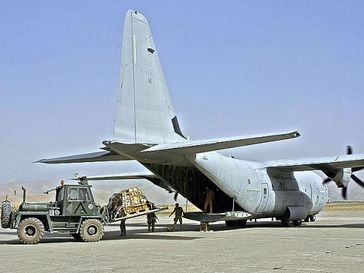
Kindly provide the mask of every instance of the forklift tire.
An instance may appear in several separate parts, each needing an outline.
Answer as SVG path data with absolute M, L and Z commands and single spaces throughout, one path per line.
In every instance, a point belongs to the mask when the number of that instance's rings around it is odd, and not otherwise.
M 4 228 L 8 228 L 10 227 L 11 217 L 11 211 L 12 211 L 11 207 L 11 203 L 8 201 L 4 201 L 2 202 L 1 219 L 1 227 Z
M 25 244 L 36 244 L 41 240 L 43 236 L 45 231 L 43 223 L 40 220 L 36 218 L 26 218 L 20 222 L 19 226 L 17 230 L 17 233 L 19 240 Z
M 96 219 L 87 219 L 82 222 L 80 229 L 80 237 L 82 241 L 89 242 L 96 242 L 101 240 L 104 234 L 104 227 L 100 220 Z

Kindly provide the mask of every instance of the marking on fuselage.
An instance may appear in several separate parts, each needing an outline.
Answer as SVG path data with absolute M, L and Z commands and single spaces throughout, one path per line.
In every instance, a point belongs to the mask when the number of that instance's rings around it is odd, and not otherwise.
M 133 61 L 135 66 L 136 64 L 136 58 L 137 56 L 136 53 L 137 55 L 136 50 L 137 50 L 136 47 L 136 35 L 134 32 L 133 37 Z
M 252 188 L 248 189 L 245 190 L 249 191 L 260 191 L 260 189 L 258 188 Z

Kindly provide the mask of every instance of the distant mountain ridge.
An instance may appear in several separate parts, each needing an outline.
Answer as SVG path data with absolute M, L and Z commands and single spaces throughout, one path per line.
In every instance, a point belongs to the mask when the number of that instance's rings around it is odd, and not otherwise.
M 133 181 L 129 180 L 123 180 L 125 181 L 95 182 L 90 183 L 92 186 L 95 199 L 99 204 L 106 204 L 113 193 L 118 192 L 124 189 L 137 186 L 141 188 L 145 196 L 151 201 L 157 204 L 174 204 L 173 194 L 169 194 L 166 190 L 162 189 L 147 181 L 143 180 L 137 180 Z M 22 196 L 22 185 L 26 188 L 28 195 L 37 194 L 37 195 L 42 194 L 47 190 L 54 188 L 60 185 L 60 181 L 50 181 L 48 180 L 32 182 L 19 180 L 6 183 L 0 183 L 0 196 L 10 195 L 11 196 Z M 180 196 L 177 201 L 180 202 L 184 202 L 187 200 Z M 65 181 L 65 183 L 73 184 L 77 181 Z
M 118 192 L 124 189 L 136 186 L 140 187 L 149 200 L 157 204 L 174 204 L 173 194 L 171 194 L 148 181 L 144 180 L 123 180 L 125 181 L 95 182 L 89 183 L 93 186 L 93 190 L 96 201 L 102 204 L 106 204 L 109 198 L 113 193 Z M 13 195 L 21 196 L 22 192 L 21 187 L 24 186 L 27 190 L 27 194 L 41 194 L 45 191 L 56 187 L 59 185 L 60 181 L 52 181 L 46 180 L 33 182 L 22 180 L 18 180 L 6 183 L 0 182 L 0 196 Z M 348 200 L 357 201 L 364 201 L 364 189 L 354 183 L 350 183 L 348 187 Z M 334 183 L 328 184 L 330 201 L 338 201 L 343 200 L 341 196 L 341 189 L 338 189 Z M 183 204 L 187 201 L 180 194 L 177 201 Z M 66 183 L 77 183 L 75 182 L 66 181 Z

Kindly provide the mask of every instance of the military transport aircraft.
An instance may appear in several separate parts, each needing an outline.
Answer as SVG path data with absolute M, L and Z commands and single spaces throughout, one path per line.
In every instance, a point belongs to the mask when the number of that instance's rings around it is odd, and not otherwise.
M 146 18 L 138 11 L 127 11 L 124 23 L 119 89 L 117 99 L 114 140 L 103 142 L 102 151 L 91 153 L 40 160 L 38 162 L 51 164 L 135 160 L 144 166 L 147 170 L 140 172 L 90 177 L 89 180 L 146 179 L 171 192 L 179 193 L 203 211 L 205 198 L 203 193 L 207 187 L 215 191 L 213 213 L 230 215 L 226 224 L 244 223 L 249 219 L 271 217 L 281 220 L 285 226 L 300 225 L 302 219 L 313 221 L 315 215 L 323 209 L 328 200 L 327 182 L 334 181 L 342 190 L 343 196 L 346 197 L 348 183 L 352 180 L 364 188 L 364 183 L 353 173 L 364 168 L 364 155 L 352 155 L 350 147 L 346 155 L 301 159 L 280 160 L 264 162 L 252 162 L 222 155 L 215 151 L 219 150 L 295 138 L 299 136 L 299 132 L 295 130 L 281 133 L 200 140 L 189 140 L 182 132 L 175 114 L 160 63 L 157 50 Z M 319 176 L 320 171 L 326 178 Z

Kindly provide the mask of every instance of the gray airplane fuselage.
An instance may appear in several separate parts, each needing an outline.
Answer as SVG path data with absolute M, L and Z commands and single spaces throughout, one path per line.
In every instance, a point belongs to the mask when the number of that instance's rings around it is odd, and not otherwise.
M 215 200 L 213 206 L 213 212 L 224 212 L 234 210 L 243 210 L 252 214 L 255 218 L 279 216 L 286 214 L 288 207 L 291 214 L 296 213 L 303 215 L 314 215 L 323 209 L 328 199 L 328 191 L 327 186 L 322 184 L 322 178 L 313 171 L 299 172 L 287 172 L 269 171 L 257 162 L 241 160 L 225 156 L 215 152 L 208 152 L 194 155 L 186 158 L 194 167 L 188 167 L 172 165 L 143 164 L 149 169 L 164 180 L 177 191 L 202 210 L 204 205 L 204 193 L 206 186 L 215 191 Z

